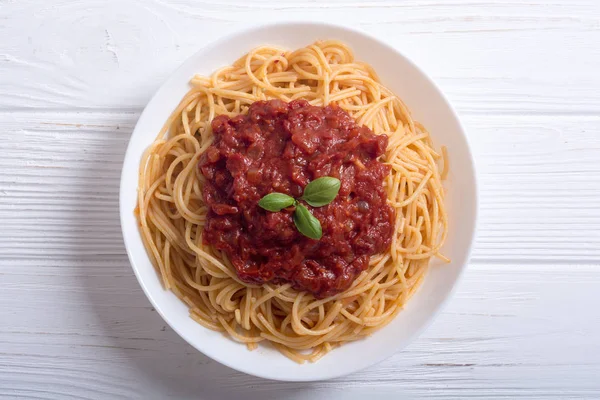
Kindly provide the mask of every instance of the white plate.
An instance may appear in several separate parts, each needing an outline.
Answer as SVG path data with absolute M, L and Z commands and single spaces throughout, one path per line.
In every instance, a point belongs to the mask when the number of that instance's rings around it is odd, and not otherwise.
M 246 373 L 270 379 L 289 381 L 308 381 L 329 379 L 351 373 L 381 361 L 408 345 L 432 320 L 451 293 L 468 260 L 475 229 L 477 210 L 477 196 L 474 166 L 464 132 L 454 111 L 439 89 L 419 68 L 393 48 L 366 34 L 346 28 L 316 23 L 287 23 L 260 27 L 242 31 L 208 45 L 188 59 L 160 88 L 148 104 L 141 116 L 131 137 L 124 162 L 120 191 L 120 215 L 125 244 L 134 271 L 146 295 L 165 321 L 183 338 L 201 352 L 223 364 Z M 139 163 L 143 152 L 151 143 L 167 118 L 189 88 L 188 82 L 195 73 L 208 75 L 220 67 L 230 64 L 255 46 L 266 44 L 277 45 L 292 49 L 304 46 L 318 39 L 339 39 L 351 46 L 357 59 L 370 63 L 376 70 L 384 84 L 405 101 L 416 119 L 423 123 L 430 131 L 436 146 L 446 145 L 450 158 L 450 174 L 446 183 L 449 220 L 449 234 L 443 251 L 453 262 L 443 265 L 435 264 L 417 292 L 393 322 L 368 338 L 341 346 L 314 364 L 298 365 L 267 346 L 261 345 L 256 351 L 248 351 L 244 345 L 235 342 L 194 322 L 189 316 L 187 307 L 173 293 L 164 290 L 143 246 L 134 214 Z

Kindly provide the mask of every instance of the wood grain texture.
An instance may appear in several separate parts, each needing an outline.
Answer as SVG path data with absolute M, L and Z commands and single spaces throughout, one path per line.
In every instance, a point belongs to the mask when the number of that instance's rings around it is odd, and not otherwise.
M 374 1 L 259 1 L 231 0 L 219 2 L 185 0 L 169 1 L 158 0 L 130 1 L 119 0 L 53 1 L 4 1 L 3 12 L 7 17 L 0 26 L 0 108 L 48 107 L 57 109 L 88 108 L 108 110 L 139 109 L 174 68 L 208 41 L 216 39 L 234 28 L 256 23 L 300 19 L 319 21 L 334 21 L 360 27 L 396 46 L 412 58 L 438 81 L 459 110 L 472 112 L 549 113 L 584 113 L 597 115 L 600 110 L 600 77 L 594 67 L 600 64 L 600 14 L 597 1 L 520 1 L 507 4 L 503 1 Z
M 600 398 L 600 215 L 600 3 L 596 1 L 506 1 L 438 0 L 381 1 L 350 0 L 316 1 L 229 0 L 218 2 L 183 0 L 0 1 L 0 288 L 0 398 L 54 399 L 187 398 L 253 399 L 476 398 Z M 476 158 L 481 196 L 480 224 L 471 264 L 450 305 L 425 334 L 404 351 L 363 372 L 327 382 L 299 384 L 266 381 L 232 371 L 199 354 L 175 334 L 152 309 L 133 276 L 122 242 L 118 217 L 118 185 L 124 150 L 143 106 L 166 76 L 202 44 L 244 24 L 294 19 L 341 20 L 359 26 L 403 50 L 435 78 L 460 111 Z

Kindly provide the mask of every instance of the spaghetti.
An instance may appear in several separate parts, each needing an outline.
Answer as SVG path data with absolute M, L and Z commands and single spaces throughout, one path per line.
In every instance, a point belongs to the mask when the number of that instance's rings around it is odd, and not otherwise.
M 431 258 L 435 256 L 448 261 L 440 252 L 448 228 L 441 177 L 447 174 L 447 158 L 434 150 L 429 134 L 421 124 L 413 120 L 403 102 L 380 83 L 375 71 L 367 64 L 355 61 L 351 49 L 337 41 L 321 41 L 292 52 L 268 46 L 256 48 L 230 66 L 219 69 L 211 77 L 193 76 L 192 87 L 172 114 L 154 142 L 145 152 L 140 165 L 137 214 L 144 244 L 167 289 L 171 290 L 189 306 L 191 317 L 206 328 L 222 332 L 253 349 L 261 342 L 269 342 L 285 355 L 296 362 L 315 361 L 340 344 L 365 337 L 389 323 L 397 315 L 423 279 Z M 348 290 L 323 299 L 294 289 L 291 283 L 254 285 L 241 281 L 226 254 L 204 243 L 202 237 L 208 209 L 203 201 L 204 178 L 198 168 L 199 157 L 213 142 L 211 122 L 217 115 L 235 116 L 246 113 L 252 102 L 270 99 L 292 100 L 303 99 L 316 106 L 325 106 L 334 102 L 353 117 L 359 125 L 365 125 L 375 133 L 388 135 L 388 146 L 381 160 L 392 168 L 384 183 L 389 203 L 395 210 L 394 230 L 390 249 L 370 258 L 369 267 L 358 276 Z M 441 174 L 437 166 L 441 160 L 444 167 Z

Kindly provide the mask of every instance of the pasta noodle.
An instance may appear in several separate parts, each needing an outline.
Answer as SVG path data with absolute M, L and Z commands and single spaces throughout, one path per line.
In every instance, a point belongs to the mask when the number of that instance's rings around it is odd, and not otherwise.
M 421 124 L 413 120 L 407 108 L 400 99 L 380 83 L 371 66 L 355 60 L 350 49 L 339 41 L 321 41 L 292 52 L 269 46 L 258 47 L 229 66 L 220 69 L 210 77 L 194 76 L 191 81 L 192 87 L 172 114 L 141 160 L 136 211 L 144 244 L 166 288 L 171 290 L 189 306 L 191 317 L 206 328 L 222 332 L 253 350 L 261 342 L 269 342 L 283 354 L 297 362 L 316 361 L 337 346 L 369 335 L 387 324 L 397 315 L 424 278 L 430 260 L 434 255 L 446 260 L 439 252 L 448 230 L 442 181 L 448 170 L 445 147 L 440 154 L 434 150 L 429 134 Z M 391 247 L 387 252 L 371 257 L 369 268 L 361 273 L 348 290 L 324 299 L 316 299 L 311 294 L 293 289 L 291 284 L 255 286 L 242 282 L 225 254 L 203 243 L 202 236 L 208 208 L 203 203 L 202 190 L 204 179 L 198 168 L 199 157 L 212 143 L 211 120 L 218 115 L 234 116 L 245 112 L 253 101 L 275 99 L 287 100 L 304 99 L 317 106 L 324 106 L 334 102 L 375 133 L 389 135 L 389 145 L 381 161 L 391 166 L 391 172 L 384 182 L 390 204 L 397 211 Z M 444 165 L 441 175 L 437 164 Z

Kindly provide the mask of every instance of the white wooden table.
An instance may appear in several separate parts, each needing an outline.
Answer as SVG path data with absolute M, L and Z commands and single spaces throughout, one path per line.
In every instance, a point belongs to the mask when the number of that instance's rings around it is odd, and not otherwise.
M 506 2 L 502 0 L 319 1 L 295 0 L 227 0 L 220 3 L 188 0 L 0 0 L 0 397 L 41 399 L 184 398 L 256 399 L 429 398 L 600 398 L 600 0 L 537 0 Z M 206 42 L 245 25 L 284 19 L 334 20 L 363 28 L 398 47 L 432 75 L 455 104 L 466 126 L 477 162 L 481 196 L 480 227 L 472 260 L 456 294 L 439 319 L 412 345 L 379 365 L 342 379 L 310 384 L 290 384 L 261 380 L 230 370 L 200 354 L 178 337 L 151 307 L 134 278 L 121 239 L 117 204 L 120 167 L 130 134 L 148 98 L 175 67 Z

